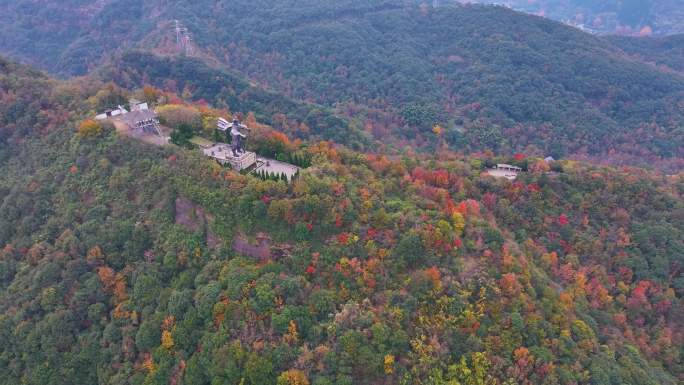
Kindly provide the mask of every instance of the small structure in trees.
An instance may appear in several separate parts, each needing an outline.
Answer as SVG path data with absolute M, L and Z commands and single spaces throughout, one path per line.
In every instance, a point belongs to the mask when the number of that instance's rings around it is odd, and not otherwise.
M 142 111 L 149 110 L 149 106 L 146 102 L 142 102 L 136 99 L 132 98 L 130 99 L 129 100 L 129 105 L 131 112 L 138 111 Z
M 148 134 L 155 134 L 162 136 L 157 115 L 154 111 L 147 109 L 142 110 L 134 110 L 117 118 L 127 125 L 131 131 Z
M 498 164 L 491 169 L 487 170 L 487 174 L 499 178 L 505 178 L 511 180 L 517 179 L 518 174 L 522 172 L 522 168 L 515 166 L 507 164 Z
M 98 120 L 106 120 L 106 119 L 114 117 L 128 113 L 128 112 L 123 106 L 119 105 L 116 109 L 109 109 L 104 112 L 100 114 L 96 115 L 95 119 Z
M 123 132 L 130 136 L 137 137 L 156 137 L 157 141 L 160 137 L 165 144 L 168 140 L 162 133 L 160 123 L 157 115 L 155 111 L 149 108 L 148 104 L 134 99 L 129 99 L 129 105 L 130 111 L 126 110 L 123 106 L 119 105 L 116 109 L 111 110 L 107 110 L 103 113 L 96 116 L 95 120 L 104 120 L 111 119 L 119 132 Z

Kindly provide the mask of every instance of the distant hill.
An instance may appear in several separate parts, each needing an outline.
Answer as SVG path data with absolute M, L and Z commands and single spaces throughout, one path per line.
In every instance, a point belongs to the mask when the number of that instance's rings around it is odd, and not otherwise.
M 536 1 L 518 0 L 495 1 L 491 0 L 466 0 L 462 3 L 500 4 L 522 11 L 537 14 L 580 27 L 596 33 L 613 33 L 639 35 L 663 35 L 684 33 L 684 3 L 680 0 L 540 0 Z
M 128 0 L 66 0 L 62 1 L 0 0 L 0 30 L 3 37 L 0 41 L 0 51 L 29 63 L 62 75 L 83 74 L 102 63 L 102 59 L 113 52 L 123 48 L 135 46 L 157 27 L 151 16 L 154 7 L 151 2 L 144 2 Z
M 641 44 L 640 51 L 657 51 L 659 61 L 677 67 L 680 50 L 660 50 L 652 40 L 627 45 L 589 35 L 546 19 L 522 14 L 501 7 L 481 6 L 432 6 L 420 2 L 347 0 L 334 2 L 277 0 L 273 1 L 236 0 L 229 4 L 203 1 L 139 2 L 124 0 L 110 0 L 88 7 L 77 1 L 63 3 L 50 17 L 64 23 L 45 23 L 28 30 L 28 26 L 48 16 L 30 1 L 10 2 L 0 34 L 14 39 L 1 39 L 0 50 L 31 61 L 62 74 L 82 73 L 131 48 L 147 49 L 163 55 L 177 54 L 173 20 L 177 20 L 192 33 L 192 54 L 218 68 L 223 67 L 266 88 L 296 99 L 332 107 L 382 141 L 434 149 L 444 144 L 468 152 L 489 149 L 502 153 L 520 152 L 559 157 L 577 156 L 623 164 L 654 165 L 676 171 L 684 158 L 684 112 L 680 107 L 684 100 L 684 75 L 654 67 L 647 56 L 633 52 Z M 438 136 L 432 131 L 435 124 L 442 126 Z M 36 39 L 36 45 L 26 44 L 27 39 Z M 60 36 L 62 30 L 76 31 Z
M 263 8 L 249 12 L 237 6 L 223 10 L 225 20 L 236 20 L 230 28 L 213 28 L 201 22 L 210 15 L 201 14 L 187 23 L 205 47 L 232 67 L 263 83 L 302 99 L 310 99 L 326 104 L 346 103 L 375 107 L 391 114 L 371 122 L 381 133 L 388 129 L 395 136 L 430 136 L 431 123 L 438 121 L 447 126 L 446 139 L 455 147 L 523 151 L 532 144 L 539 152 L 562 156 L 583 151 L 593 154 L 604 154 L 610 150 L 658 156 L 681 156 L 679 146 L 668 147 L 670 143 L 681 143 L 682 139 L 676 133 L 682 121 L 681 109 L 673 108 L 681 101 L 684 81 L 681 76 L 659 72 L 635 60 L 625 58 L 620 50 L 600 39 L 540 18 L 518 14 L 501 8 L 473 7 L 440 8 L 436 9 L 395 7 L 368 9 L 350 7 L 343 18 L 328 17 L 323 10 L 320 15 L 301 15 L 298 9 Z M 662 136 L 645 126 L 654 122 Z M 636 130 L 641 130 L 638 143 L 634 139 Z M 395 124 L 396 115 L 404 120 Z
M 644 38 L 613 36 L 606 37 L 611 43 L 619 47 L 625 52 L 638 58 L 645 62 L 652 63 L 662 66 L 684 73 L 684 34 L 663 37 Z
M 70 114 L 69 110 L 75 106 L 67 102 L 59 104 L 55 103 L 54 93 L 57 82 L 44 73 L 33 68 L 0 57 L 0 161 L 9 156 L 7 151 L 34 133 L 43 132 L 68 121 Z

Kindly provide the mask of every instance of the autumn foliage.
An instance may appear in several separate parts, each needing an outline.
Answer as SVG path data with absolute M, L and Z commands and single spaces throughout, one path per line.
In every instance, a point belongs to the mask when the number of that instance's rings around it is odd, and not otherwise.
M 102 132 L 102 127 L 100 123 L 95 120 L 90 119 L 86 119 L 79 124 L 78 129 L 78 134 L 81 136 L 86 138 L 91 137 L 99 136 Z

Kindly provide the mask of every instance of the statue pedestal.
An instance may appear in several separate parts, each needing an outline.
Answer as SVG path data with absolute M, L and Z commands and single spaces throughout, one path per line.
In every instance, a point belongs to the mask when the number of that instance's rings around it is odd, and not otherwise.
M 230 164 L 231 168 L 235 170 L 242 171 L 240 170 L 246 169 L 250 167 L 256 163 L 256 154 L 253 152 L 244 152 L 237 157 L 233 157 L 231 152 L 231 155 L 227 160 L 227 163 Z
M 229 145 L 220 143 L 209 148 L 203 149 L 204 154 L 214 159 L 223 165 L 230 165 L 232 169 L 239 171 L 246 169 L 255 164 L 257 158 L 255 152 L 245 152 L 238 155 L 237 157 L 233 155 L 232 151 Z

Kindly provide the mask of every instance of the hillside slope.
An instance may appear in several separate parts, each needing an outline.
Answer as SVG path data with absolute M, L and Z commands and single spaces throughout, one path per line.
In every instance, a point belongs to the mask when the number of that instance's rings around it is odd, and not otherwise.
M 58 1 L 10 0 L 0 0 L 0 29 L 2 36 L 0 40 L 0 52 L 21 60 L 62 75 L 83 74 L 97 67 L 109 55 L 120 50 L 137 46 L 146 36 L 158 28 L 150 13 L 162 2 L 144 2 L 128 0 L 62 0 Z
M 193 152 L 173 147 L 157 148 L 117 136 L 111 131 L 85 135 L 75 133 L 80 120 L 92 113 L 92 102 L 106 84 L 90 81 L 64 83 L 4 61 L 0 69 L 0 96 L 17 103 L 0 110 L 1 127 L 10 119 L 29 131 L 12 130 L 0 147 L 0 347 L 0 384 L 233 384 L 493 384 L 497 383 L 572 384 L 675 384 L 684 379 L 681 354 L 684 235 L 684 180 L 635 169 L 619 170 L 566 161 L 556 164 L 552 173 L 535 159 L 522 160 L 533 170 L 511 183 L 482 175 L 482 165 L 502 159 L 466 158 L 447 152 L 428 157 L 408 154 L 395 158 L 355 152 L 331 143 L 303 143 L 314 162 L 293 184 L 263 180 L 224 169 Z M 234 241 L 267 246 L 265 253 L 236 253 Z M 24 111 L 16 109 L 38 95 L 26 90 L 41 90 L 40 103 Z
M 80 19 L 77 35 L 57 39 L 52 24 L 36 28 L 58 44 L 55 49 L 35 49 L 16 40 L 29 37 L 16 16 L 9 16 L 2 35 L 18 39 L 2 39 L 0 50 L 29 58 L 62 73 L 82 73 L 111 55 L 136 46 L 170 54 L 175 46 L 171 20 L 177 19 L 193 33 L 195 55 L 294 98 L 335 107 L 382 140 L 434 149 L 443 141 L 454 149 L 468 151 L 488 149 L 504 153 L 522 152 L 539 155 L 592 157 L 618 163 L 661 165 L 670 170 L 680 169 L 684 153 L 683 109 L 684 75 L 658 70 L 635 55 L 628 55 L 611 42 L 539 17 L 524 15 L 499 7 L 469 6 L 430 7 L 402 1 L 251 1 L 237 0 L 228 4 L 204 1 L 140 2 L 114 0 L 100 2 Z M 63 5 L 64 13 L 55 13 L 68 24 L 82 10 L 80 1 L 70 1 Z M 9 4 L 10 14 L 28 15 L 36 6 L 26 0 Z M 661 51 L 659 61 L 675 66 L 682 61 L 678 50 Z M 431 126 L 438 123 L 443 127 L 441 137 L 435 137 Z M 46 44 L 52 41 L 39 34 L 37 40 Z
M 675 71 L 684 72 L 684 40 L 684 34 L 680 34 L 666 37 L 652 38 L 645 38 L 623 37 L 617 36 L 605 37 L 612 43 L 619 47 L 625 52 L 629 54 L 634 55 L 645 62 L 654 63 L 658 65 L 667 67 Z
M 201 44 L 232 67 L 276 89 L 288 92 L 295 97 L 330 104 L 345 103 L 378 109 L 388 114 L 367 121 L 382 136 L 389 132 L 396 137 L 423 137 L 430 141 L 432 124 L 439 122 L 446 128 L 445 139 L 454 147 L 475 150 L 486 148 L 507 152 L 522 151 L 559 156 L 581 153 L 605 155 L 612 151 L 644 158 L 682 157 L 682 96 L 684 76 L 659 72 L 642 63 L 626 58 L 620 51 L 602 40 L 550 21 L 497 8 L 479 7 L 447 7 L 434 9 L 415 7 L 387 7 L 368 9 L 353 5 L 340 5 L 337 10 L 310 15 L 300 10 L 309 8 L 265 7 L 250 11 L 239 2 L 236 6 L 224 9 L 193 9 L 187 22 Z M 205 23 L 211 12 L 235 23 L 226 29 Z

